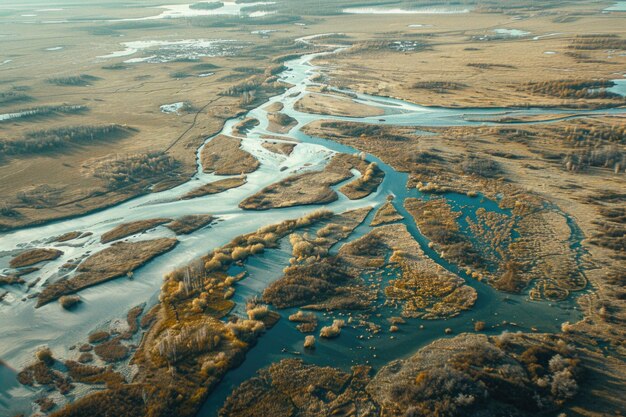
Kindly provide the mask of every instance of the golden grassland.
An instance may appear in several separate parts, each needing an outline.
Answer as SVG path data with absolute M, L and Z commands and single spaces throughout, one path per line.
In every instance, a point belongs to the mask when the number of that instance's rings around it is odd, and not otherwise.
M 371 220 L 370 226 L 378 226 L 403 220 L 403 216 L 399 214 L 393 205 L 391 200 L 383 204 L 377 211 L 375 217 Z
M 145 232 L 158 226 L 171 221 L 171 219 L 161 218 L 150 219 L 120 224 L 107 232 L 103 233 L 100 240 L 102 244 L 117 240 L 139 233 Z
M 124 48 L 119 42 L 148 38 L 164 40 L 164 29 L 176 29 L 176 39 L 167 34 L 167 40 L 207 38 L 206 30 L 186 25 L 182 19 L 153 25 L 129 24 L 118 30 L 127 37 L 106 35 L 90 28 L 93 24 L 77 23 L 37 26 L 37 31 L 32 31 L 32 25 L 6 22 L 2 25 L 14 40 L 3 39 L 6 53 L 12 57 L 13 62 L 2 67 L 1 94 L 24 99 L 0 102 L 0 113 L 11 113 L 21 109 L 62 104 L 84 106 L 86 111 L 2 122 L 0 132 L 6 140 L 16 139 L 31 131 L 60 128 L 69 126 L 114 124 L 134 129 L 134 134 L 68 146 L 63 149 L 31 155 L 3 156 L 0 168 L 0 193 L 4 202 L 0 223 L 4 229 L 73 215 L 117 203 L 139 193 L 149 192 L 147 186 L 168 180 L 154 189 L 174 186 L 195 172 L 195 151 L 203 139 L 217 132 L 226 118 L 232 117 L 277 90 L 270 85 L 261 88 L 252 102 L 242 100 L 241 96 L 224 94 L 229 88 L 246 80 L 250 75 L 236 71 L 251 60 L 245 49 L 234 56 L 208 58 L 194 62 L 171 62 L 159 64 L 121 64 L 122 58 L 105 60 L 96 58 Z M 106 181 L 90 174 L 91 167 L 98 162 L 119 156 L 144 155 L 149 152 L 164 152 L 179 164 L 167 172 L 156 172 L 138 183 L 110 189 Z M 262 53 L 256 55 L 259 67 L 270 67 L 271 57 L 284 53 L 285 46 L 273 46 L 270 40 L 260 42 L 259 37 L 232 29 L 213 30 L 209 38 L 249 41 L 248 50 L 253 47 Z M 45 184 L 54 190 L 54 198 L 46 191 L 46 201 L 40 200 L 35 204 L 21 202 L 16 195 Z M 85 73 L 93 77 L 83 86 L 48 83 L 48 79 L 78 76 Z M 190 104 L 178 114 L 164 114 L 158 106 L 179 101 Z M 212 77 L 198 77 L 202 65 L 211 67 Z M 173 79 L 171 73 L 187 72 L 193 76 Z M 125 9 L 125 13 L 142 14 L 140 9 Z M 57 45 L 64 49 L 56 51 L 44 50 Z M 114 9 L 107 9 L 105 13 L 112 13 Z
M 293 107 L 298 111 L 314 114 L 354 117 L 380 116 L 384 114 L 384 110 L 378 108 L 374 108 L 367 105 L 361 104 L 347 98 L 311 93 L 309 93 L 297 101 Z
M 43 249 L 39 248 L 37 249 L 33 249 L 23 252 L 11 259 L 10 264 L 11 268 L 17 268 L 30 266 L 36 264 L 40 262 L 53 260 L 57 258 L 63 254 L 63 252 L 59 250 L 55 249 Z
M 202 148 L 201 156 L 202 166 L 205 172 L 212 172 L 218 175 L 242 175 L 246 173 L 254 172 L 260 165 L 257 159 L 247 152 L 240 148 L 241 143 L 241 139 L 223 135 L 219 135 L 213 139 Z
M 579 50 L 580 35 L 594 34 L 616 36 L 623 42 L 625 34 L 620 13 L 602 14 L 602 4 L 559 5 L 548 13 L 519 12 L 524 18 L 512 23 L 510 15 L 497 13 L 472 13 L 470 17 L 463 15 L 425 15 L 418 18 L 410 15 L 363 15 L 356 18 L 362 28 L 351 33 L 349 22 L 344 30 L 350 35 L 349 40 L 358 46 L 338 56 L 317 58 L 316 63 L 326 66 L 324 79 L 331 86 L 379 95 L 396 97 L 424 105 L 455 107 L 558 106 L 577 107 L 624 104 L 623 99 L 599 98 L 565 98 L 560 95 L 537 94 L 524 87 L 531 83 L 571 81 L 606 80 L 617 78 L 616 69 L 626 66 L 626 57 L 611 50 L 623 51 L 623 44 Z M 532 33 L 528 37 L 491 40 L 478 40 L 497 28 L 518 29 Z M 400 52 L 386 46 L 389 40 L 422 42 L 426 47 L 417 51 Z M 386 30 L 374 34 L 365 28 L 384 26 Z M 417 20 L 425 27 L 409 28 Z M 572 17 L 572 22 L 556 23 L 566 17 Z M 450 88 L 442 88 L 433 83 L 448 84 Z M 560 34 L 532 39 L 536 36 L 549 35 L 557 32 Z
M 200 214 L 198 215 L 187 215 L 176 219 L 166 224 L 165 226 L 176 233 L 178 235 L 185 234 L 189 234 L 195 231 L 205 227 L 211 224 L 215 219 L 215 217 L 209 214 Z
M 183 199 L 189 199 L 214 194 L 220 193 L 227 190 L 238 187 L 246 183 L 246 176 L 237 176 L 239 177 L 228 178 L 215 181 L 201 186 L 187 193 L 180 198 Z

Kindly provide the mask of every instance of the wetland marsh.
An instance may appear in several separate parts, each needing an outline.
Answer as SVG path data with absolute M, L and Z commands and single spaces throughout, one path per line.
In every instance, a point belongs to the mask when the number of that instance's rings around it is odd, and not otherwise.
M 598 234 L 590 245 L 589 224 L 596 218 L 578 206 L 570 207 L 563 190 L 551 195 L 527 177 L 511 179 L 521 159 L 527 174 L 542 170 L 524 147 L 546 142 L 543 129 L 575 135 L 583 131 L 600 144 L 584 157 L 549 155 L 562 172 L 613 171 L 623 185 L 620 127 L 587 127 L 588 121 L 621 121 L 625 116 L 622 78 L 600 87 L 609 93 L 600 97 L 586 84 L 528 86 L 515 94 L 567 94 L 567 88 L 577 90 L 579 102 L 550 107 L 542 102 L 525 106 L 428 103 L 428 95 L 466 89 L 465 85 L 422 80 L 417 89 L 425 91 L 421 104 L 386 91 L 388 87 L 360 88 L 362 81 L 347 87 L 343 67 L 353 54 L 364 53 L 367 60 L 380 44 L 346 45 L 342 35 L 321 31 L 292 39 L 298 48 L 259 72 L 246 66 L 232 72 L 250 75 L 239 84 L 223 89 L 221 97 L 241 99 L 223 110 L 217 127 L 185 144 L 185 172 L 165 185 L 85 211 L 5 230 L 0 236 L 0 324 L 0 381 L 4 381 L 0 393 L 0 412 L 10 416 L 35 410 L 55 416 L 100 415 L 103 403 L 117 408 L 124 415 L 251 415 L 282 410 L 278 415 L 292 415 L 294 409 L 345 415 L 362 406 L 379 413 L 385 403 L 393 416 L 412 412 L 405 399 L 427 415 L 442 407 L 438 390 L 427 398 L 407 386 L 387 387 L 396 372 L 407 372 L 424 393 L 421 381 L 465 381 L 449 413 L 475 412 L 482 403 L 494 412 L 547 413 L 580 405 L 580 396 L 591 391 L 580 377 L 579 361 L 591 375 L 601 374 L 596 362 L 602 354 L 613 355 L 602 370 L 617 376 L 622 347 L 618 336 L 602 338 L 603 326 L 620 320 L 618 307 L 607 301 L 596 303 L 600 264 L 597 247 L 612 248 Z M 210 57 L 225 62 L 249 51 L 250 43 L 185 37 L 178 40 L 121 41 L 122 50 L 93 57 L 100 62 L 114 60 L 134 67 L 198 63 Z M 108 20 L 112 22 L 138 22 L 240 13 L 244 7 L 259 7 L 248 17 L 264 17 L 274 2 L 229 3 L 221 7 L 159 6 L 163 14 Z M 401 6 L 342 8 L 345 15 L 473 15 L 473 8 L 426 7 L 410 10 Z M 205 111 L 179 96 L 153 104 L 150 114 L 194 122 Z M 108 181 L 122 181 L 148 168 L 133 159 L 127 172 L 104 159 Z M 525 42 L 536 30 L 494 29 L 489 42 Z M 432 351 L 448 343 L 454 355 L 445 377 L 428 367 L 446 358 Z M 150 154 L 149 167 L 171 174 L 182 165 L 162 155 Z M 279 393 L 280 379 L 311 374 L 310 385 Z M 399 50 L 391 40 L 386 53 L 421 54 L 421 40 Z M 34 115 L 38 110 L 24 106 L 25 111 L 0 114 L 0 122 Z M 538 404 L 505 396 L 500 390 L 516 383 L 521 397 L 535 398 Z M 608 210 L 605 217 L 618 220 L 621 214 Z M 467 357 L 475 346 L 484 357 Z M 492 367 L 502 367 L 498 378 L 490 374 Z M 558 168 L 546 165 L 545 179 Z M 472 362 L 485 369 L 473 375 Z M 463 37 L 481 43 L 480 34 Z M 30 100 L 12 94 L 7 99 Z M 25 193 L 23 202 L 37 199 Z M 46 199 L 56 191 L 45 189 Z M 2 216 L 12 217 L 8 206 Z

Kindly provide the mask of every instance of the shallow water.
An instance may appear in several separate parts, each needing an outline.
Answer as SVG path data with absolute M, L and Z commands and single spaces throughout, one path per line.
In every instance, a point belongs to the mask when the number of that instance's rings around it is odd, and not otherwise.
M 373 7 L 354 7 L 352 8 L 347 8 L 343 9 L 343 13 L 350 14 L 427 14 L 460 14 L 469 13 L 471 9 L 465 8 L 430 7 L 429 8 L 411 9 L 393 8 Z
M 616 80 L 612 80 L 615 84 L 613 87 L 607 88 L 607 91 L 611 93 L 618 94 L 624 97 L 626 97 L 626 79 L 614 79 Z
M 530 34 L 530 32 L 525 31 L 517 29 L 494 29 L 493 32 L 497 33 L 495 34 L 511 37 L 522 37 L 526 36 Z
M 611 12 L 626 12 L 626 1 L 619 1 L 613 5 L 608 7 L 604 9 L 604 11 Z
M 210 39 L 187 39 L 185 40 L 170 41 L 164 40 L 134 41 L 120 43 L 125 49 L 105 55 L 98 56 L 99 59 L 110 59 L 131 56 L 143 51 L 148 51 L 151 55 L 143 57 L 127 59 L 124 63 L 138 63 L 142 62 L 155 63 L 164 63 L 184 59 L 198 59 L 204 57 L 226 56 L 234 54 L 236 50 L 242 48 L 238 42 L 233 40 Z
M 488 117 L 505 112 L 514 116 L 521 116 L 552 113 L 544 109 L 455 109 L 421 106 L 395 99 L 356 93 L 355 101 L 386 110 L 384 121 L 377 117 L 353 118 L 312 115 L 296 111 L 293 105 L 310 85 L 316 85 L 310 80 L 318 71 L 309 61 L 325 52 L 302 57 L 286 63 L 287 69 L 281 77 L 294 86 L 241 117 L 226 122 L 222 133 L 229 134 L 234 126 L 245 117 L 256 117 L 260 122 L 242 142 L 242 147 L 260 160 L 262 166 L 249 176 L 246 185 L 222 193 L 189 200 L 177 200 L 180 196 L 201 185 L 223 178 L 203 173 L 200 164 L 194 177 L 187 182 L 170 190 L 139 197 L 98 212 L 0 235 L 0 272 L 9 272 L 8 263 L 12 254 L 29 247 L 57 247 L 65 252 L 59 259 L 42 265 L 42 270 L 24 277 L 30 282 L 40 275 L 42 279 L 31 292 L 39 291 L 43 284 L 59 278 L 59 267 L 71 259 L 82 258 L 107 246 L 99 241 L 101 234 L 120 224 L 135 220 L 209 213 L 221 219 L 215 225 L 178 238 L 180 242 L 177 247 L 135 271 L 133 279 L 121 278 L 79 292 L 83 302 L 72 312 L 65 311 L 55 302 L 35 310 L 35 300 L 26 298 L 28 292 L 16 287 L 7 288 L 10 292 L 0 304 L 0 319 L 3 337 L 0 341 L 0 358 L 17 370 L 29 362 L 38 346 L 48 345 L 58 357 L 71 357 L 68 346 L 84 341 L 88 333 L 114 320 L 124 318 L 130 308 L 145 302 L 155 302 L 164 274 L 226 243 L 238 235 L 255 231 L 262 226 L 305 215 L 320 206 L 297 207 L 249 213 L 238 208 L 238 203 L 265 186 L 304 170 L 321 169 L 333 152 L 354 153 L 354 149 L 334 142 L 305 135 L 300 130 L 305 124 L 318 119 L 345 120 L 383 124 L 394 124 L 418 127 L 480 125 L 487 123 L 468 120 L 473 117 Z M 319 341 L 315 353 L 302 356 L 308 361 L 347 368 L 356 361 L 367 361 L 376 367 L 393 358 L 406 356 L 425 344 L 444 335 L 443 329 L 450 326 L 457 332 L 471 330 L 473 320 L 483 320 L 493 324 L 506 320 L 527 331 L 532 325 L 543 331 L 557 331 L 562 321 L 575 320 L 579 315 L 568 302 L 555 305 L 543 302 L 531 302 L 524 296 L 507 296 L 467 277 L 428 248 L 428 243 L 402 205 L 403 198 L 422 196 L 418 191 L 405 189 L 407 175 L 396 171 L 371 155 L 387 175 L 377 191 L 363 200 L 352 201 L 343 196 L 324 207 L 337 212 L 368 206 L 379 207 L 390 193 L 396 196 L 395 206 L 405 217 L 405 224 L 427 254 L 444 267 L 464 277 L 478 292 L 478 301 L 472 310 L 453 319 L 432 321 L 412 320 L 391 338 L 386 331 L 372 338 L 356 339 L 364 335 L 361 329 L 345 328 L 340 337 L 333 341 Z M 285 318 L 292 310 L 286 310 L 278 324 L 260 339 L 258 346 L 250 351 L 243 366 L 229 373 L 208 401 L 202 415 L 213 415 L 231 389 L 262 367 L 282 357 L 288 356 L 301 349 L 303 337 Z M 290 255 L 290 248 L 284 243 L 281 250 L 272 250 L 247 262 L 250 277 L 237 284 L 236 299 L 240 313 L 245 299 L 262 291 L 269 282 L 278 278 Z M 283 102 L 284 112 L 297 120 L 299 124 L 287 135 L 277 135 L 268 131 L 267 103 Z M 275 154 L 262 147 L 259 138 L 265 134 L 301 140 L 289 157 Z M 26 403 L 34 392 L 24 387 L 3 385 L 0 396 L 12 396 L 10 412 Z M 93 236 L 66 243 L 51 243 L 50 238 L 72 231 L 91 231 Z M 163 226 L 127 239 L 132 241 L 174 235 Z M 449 194 L 448 198 L 462 206 L 490 203 Z M 576 115 L 609 113 L 623 115 L 624 109 L 570 112 Z M 364 223 L 351 238 L 367 233 L 368 228 Z M 399 311 L 381 311 L 380 322 Z M 330 322 L 332 317 L 322 317 L 321 324 Z M 499 332 L 503 327 L 497 327 L 491 332 Z M 0 413 L 5 410 L 0 399 Z
M 210 10 L 198 9 L 194 9 L 190 7 L 193 3 L 188 4 L 166 5 L 155 7 L 152 9 L 166 9 L 159 14 L 140 18 L 115 19 L 111 21 L 117 22 L 122 21 L 140 21 L 162 19 L 170 19 L 187 18 L 201 16 L 238 15 L 243 15 L 242 8 L 255 6 L 276 4 L 273 2 L 237 3 L 233 1 L 229 2 L 224 1 L 224 6 L 219 8 Z M 257 11 L 249 14 L 250 17 L 259 17 L 274 13 L 272 12 Z

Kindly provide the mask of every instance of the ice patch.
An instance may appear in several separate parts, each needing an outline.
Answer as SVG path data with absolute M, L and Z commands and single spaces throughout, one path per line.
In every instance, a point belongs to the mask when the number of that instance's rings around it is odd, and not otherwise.
M 620 1 L 616 3 L 615 4 L 604 9 L 605 12 L 610 12 L 614 11 L 621 12 L 626 12 L 626 1 Z
M 348 14 L 458 14 L 469 13 L 471 9 L 463 8 L 464 9 L 456 8 L 435 8 L 433 7 L 429 8 L 413 9 L 391 8 L 369 7 L 355 7 L 351 8 L 346 8 L 341 12 Z
M 237 3 L 233 2 L 224 2 L 224 6 L 216 9 L 195 9 L 191 8 L 192 4 L 172 5 L 166 5 L 155 7 L 157 9 L 165 9 L 161 14 L 147 17 L 139 18 L 116 19 L 110 21 L 137 21 L 163 19 L 170 19 L 187 18 L 199 16 L 234 15 L 241 15 L 246 13 L 241 11 L 242 8 L 263 5 L 271 5 L 276 3 L 274 2 Z M 246 15 L 252 17 L 260 17 L 274 12 L 257 11 Z
M 526 36 L 530 34 L 530 32 L 525 31 L 517 29 L 496 29 L 492 31 L 499 35 L 502 35 L 510 37 L 522 37 Z
M 120 44 L 126 49 L 97 57 L 101 59 L 109 59 L 130 56 L 144 50 L 151 50 L 152 55 L 146 57 L 129 59 L 123 62 L 128 63 L 139 63 L 143 62 L 156 63 L 160 63 L 169 62 L 181 59 L 197 59 L 203 57 L 225 56 L 233 54 L 235 49 L 241 48 L 241 45 L 237 44 L 232 40 L 220 40 L 190 39 L 189 40 L 171 41 L 139 41 L 125 42 Z
M 183 108 L 184 106 L 184 102 L 179 102 L 175 103 L 162 105 L 160 107 L 161 112 L 171 114 L 169 113 L 174 113 L 178 114 L 179 110 Z

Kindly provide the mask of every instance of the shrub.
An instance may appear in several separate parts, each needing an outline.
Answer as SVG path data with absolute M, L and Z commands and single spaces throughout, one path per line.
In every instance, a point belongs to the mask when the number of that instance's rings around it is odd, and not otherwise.
M 71 309 L 73 307 L 82 301 L 78 295 L 66 295 L 68 296 L 63 296 L 59 298 L 59 301 L 62 307 L 67 310 Z
M 47 347 L 46 347 L 39 349 L 36 353 L 36 358 L 40 361 L 44 363 L 49 366 L 53 364 L 55 360 L 53 356 L 52 351 Z
M 320 333 L 320 337 L 329 338 L 335 338 L 339 336 L 341 332 L 341 328 L 343 327 L 345 322 L 342 320 L 335 319 L 332 324 L 331 326 L 326 326 L 321 328 Z

